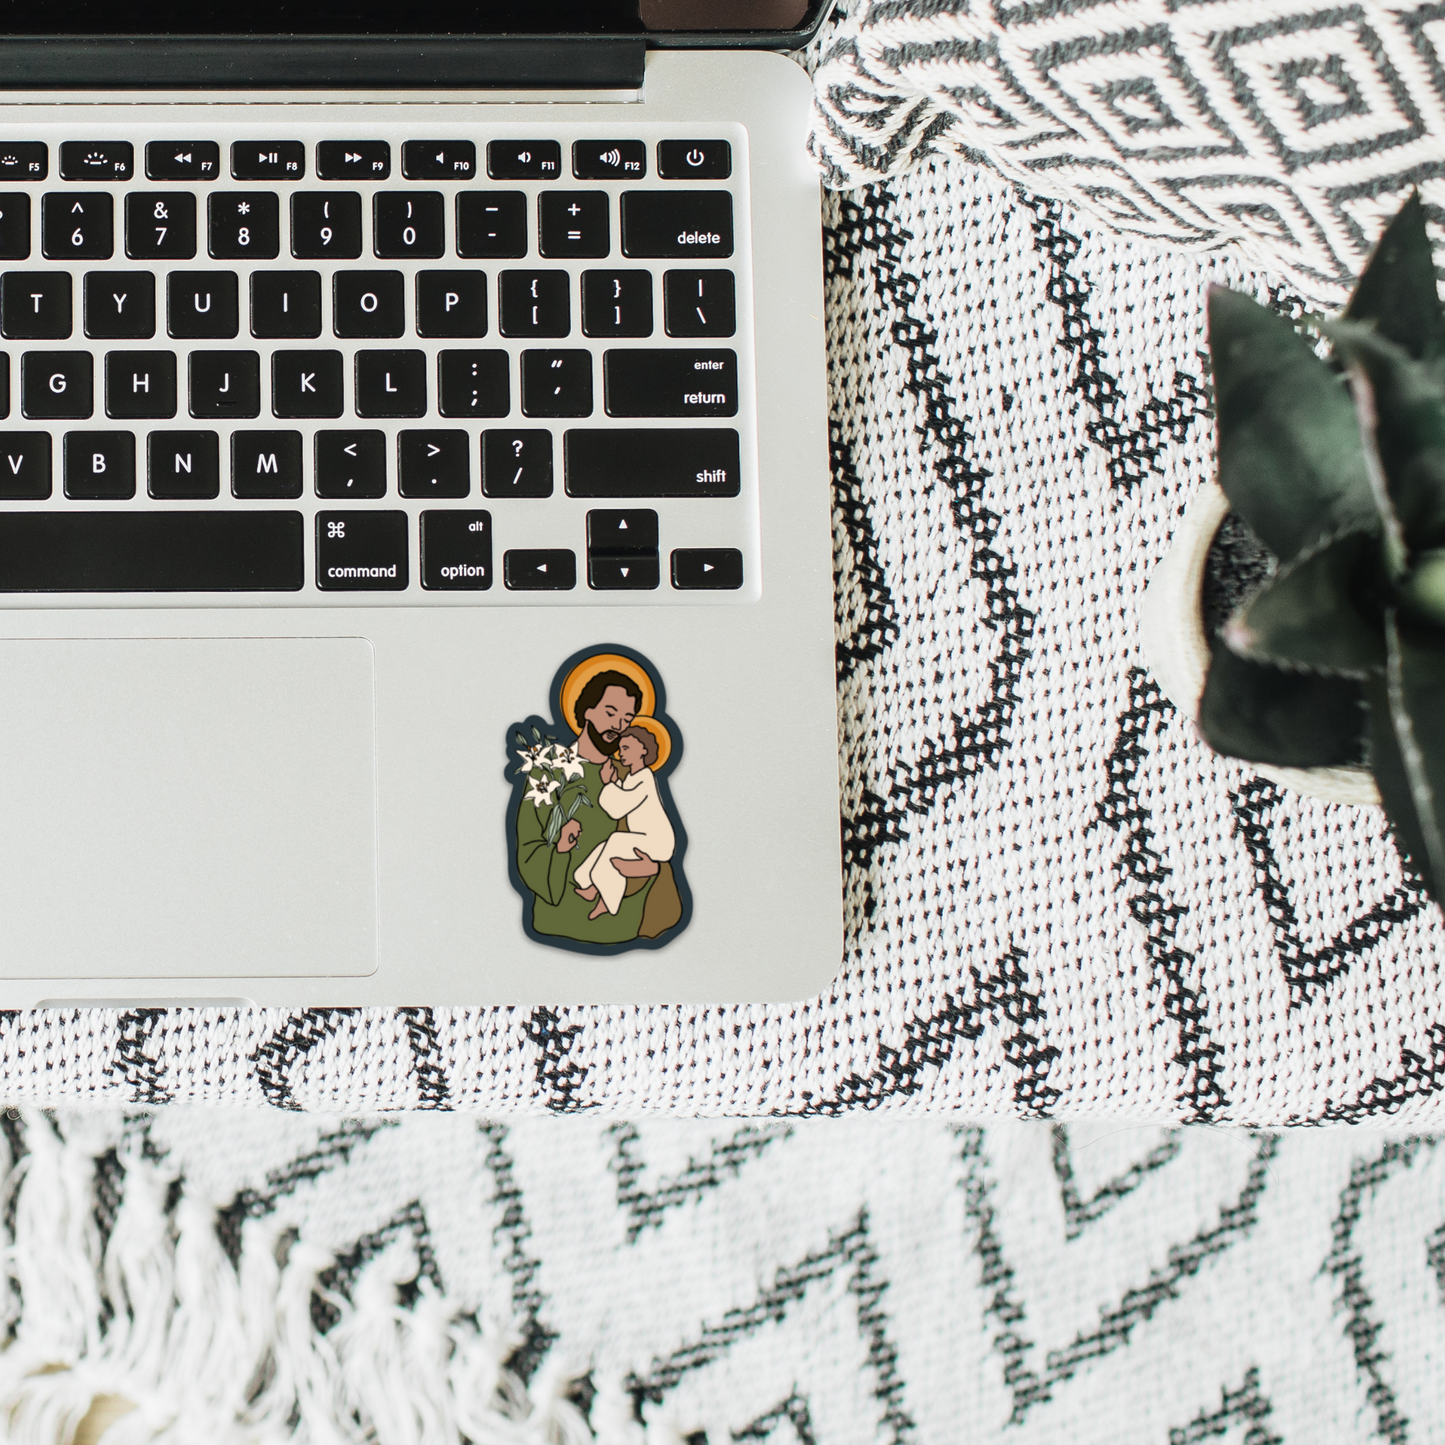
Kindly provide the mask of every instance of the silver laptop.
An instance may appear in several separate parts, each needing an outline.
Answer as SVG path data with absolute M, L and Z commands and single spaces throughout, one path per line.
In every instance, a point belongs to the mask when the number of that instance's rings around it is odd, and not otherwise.
M 819 191 L 802 146 L 810 85 L 785 55 L 818 25 L 820 0 L 602 0 L 590 5 L 263 1 L 220 9 L 138 0 L 62 12 L 5 6 L 0 49 L 0 877 L 0 1006 L 241 1003 L 283 1006 L 792 1000 L 824 989 L 841 962 L 841 905 Z

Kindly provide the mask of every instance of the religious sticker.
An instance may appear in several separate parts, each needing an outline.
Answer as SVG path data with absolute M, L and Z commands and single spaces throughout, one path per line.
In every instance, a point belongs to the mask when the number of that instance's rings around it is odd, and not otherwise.
M 666 779 L 681 752 L 678 731 L 663 713 L 661 683 L 653 666 L 634 654 L 611 647 L 577 655 L 559 670 L 551 696 L 554 721 L 532 716 L 508 730 L 508 769 L 515 786 L 510 821 L 513 880 L 523 898 L 524 925 L 537 941 L 580 951 L 610 952 L 661 945 L 687 925 L 688 897 L 680 866 L 685 836 L 672 804 Z

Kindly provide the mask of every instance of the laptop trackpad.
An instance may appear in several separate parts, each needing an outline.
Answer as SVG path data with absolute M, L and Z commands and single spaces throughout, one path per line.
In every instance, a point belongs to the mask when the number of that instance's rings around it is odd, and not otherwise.
M 0 642 L 0 976 L 58 978 L 361 975 L 376 967 L 376 838 L 372 647 L 365 639 L 56 640 Z

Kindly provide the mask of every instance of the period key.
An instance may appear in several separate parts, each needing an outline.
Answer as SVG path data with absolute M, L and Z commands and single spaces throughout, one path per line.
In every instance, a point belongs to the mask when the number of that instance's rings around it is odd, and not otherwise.
M 405 590 L 409 582 L 407 514 L 401 511 L 349 511 L 316 513 L 316 582 L 321 590 Z
M 422 586 L 429 590 L 488 590 L 492 584 L 492 526 L 490 512 L 473 510 L 429 510 L 421 513 Z

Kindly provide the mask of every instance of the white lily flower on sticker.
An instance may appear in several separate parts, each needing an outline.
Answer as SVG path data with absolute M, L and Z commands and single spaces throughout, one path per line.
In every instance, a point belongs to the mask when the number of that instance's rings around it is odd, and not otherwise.
M 561 755 L 557 764 L 562 771 L 564 782 L 583 777 L 584 773 L 583 763 L 577 748 L 573 746 L 568 748 L 562 748 L 558 750 Z

